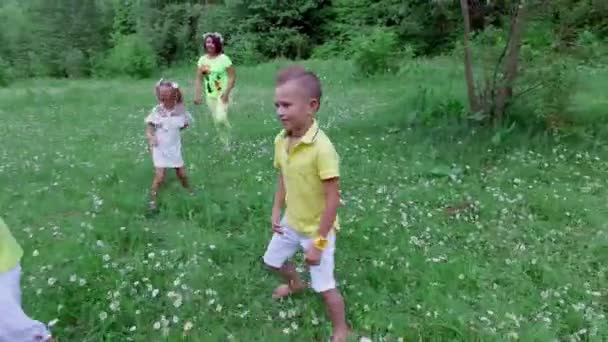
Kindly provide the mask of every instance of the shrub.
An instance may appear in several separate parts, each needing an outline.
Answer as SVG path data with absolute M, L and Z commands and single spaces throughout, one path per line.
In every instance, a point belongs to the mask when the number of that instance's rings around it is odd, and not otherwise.
M 125 75 L 137 78 L 146 78 L 151 76 L 157 67 L 157 61 L 155 52 L 151 45 L 142 37 L 136 34 L 117 37 L 115 46 L 110 50 L 108 55 L 101 61 L 100 69 L 102 75 L 113 76 Z
M 249 33 L 241 34 L 232 35 L 230 40 L 226 43 L 226 52 L 236 64 L 240 64 L 247 65 L 259 63 L 265 59 L 261 52 L 257 48 L 255 41 L 255 34 Z
M 372 30 L 370 34 L 365 34 L 355 38 L 352 42 L 354 52 L 354 60 L 355 66 L 359 73 L 365 76 L 370 76 L 376 74 L 393 71 L 398 69 L 399 59 L 397 35 L 394 32 L 377 28 Z
M 569 125 L 572 120 L 569 109 L 576 91 L 577 82 L 575 66 L 566 60 L 547 57 L 535 61 L 528 68 L 517 84 L 514 102 L 508 113 L 512 119 L 525 126 L 536 126 L 543 129 L 559 130 Z
M 64 59 L 65 64 L 65 68 L 67 76 L 71 78 L 81 78 L 85 76 L 89 73 L 89 63 L 86 56 L 80 49 L 72 48 L 66 52 Z
M 0 57 L 0 87 L 4 87 L 8 86 L 13 79 L 13 74 L 11 70 L 11 65 L 6 61 Z

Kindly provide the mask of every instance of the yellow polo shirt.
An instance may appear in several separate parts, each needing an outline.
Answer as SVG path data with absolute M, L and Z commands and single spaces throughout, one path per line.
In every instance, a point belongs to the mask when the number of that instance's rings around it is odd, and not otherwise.
M 0 217 L 0 273 L 4 273 L 16 267 L 20 260 L 23 254 L 23 250 L 14 238 L 10 232 L 7 226 L 4 221 Z
M 325 195 L 322 181 L 339 177 L 339 157 L 331 141 L 319 127 L 315 120 L 311 127 L 294 147 L 288 152 L 289 138 L 284 130 L 275 138 L 275 145 L 274 166 L 280 170 L 283 176 L 286 192 L 286 219 L 289 226 L 306 236 L 315 237 L 318 232 L 321 217 L 325 209 Z M 339 221 L 337 216 L 333 228 L 335 230 L 339 229 Z

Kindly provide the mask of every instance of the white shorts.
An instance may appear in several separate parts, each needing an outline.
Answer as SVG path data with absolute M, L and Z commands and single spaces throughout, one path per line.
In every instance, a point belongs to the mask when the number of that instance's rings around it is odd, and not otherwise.
M 51 335 L 45 324 L 31 319 L 23 311 L 21 307 L 21 297 L 20 282 L 21 268 L 18 264 L 17 266 L 5 273 L 0 273 L 0 342 L 32 342 L 45 341 L 49 339 Z
M 288 226 L 283 220 L 280 225 L 283 227 L 283 234 L 274 234 L 268 246 L 265 254 L 263 258 L 265 264 L 274 268 L 279 268 L 300 249 L 305 251 L 312 247 L 313 239 L 303 235 Z M 336 288 L 336 282 L 334 276 L 335 235 L 332 231 L 328 236 L 329 243 L 327 248 L 323 250 L 321 260 L 319 265 L 309 267 L 311 280 L 311 286 L 314 291 L 320 293 Z

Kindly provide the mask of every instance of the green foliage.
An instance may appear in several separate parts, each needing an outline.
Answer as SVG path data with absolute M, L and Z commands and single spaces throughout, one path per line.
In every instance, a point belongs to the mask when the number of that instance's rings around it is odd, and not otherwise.
M 394 58 L 404 58 L 402 51 L 406 45 L 407 55 L 422 56 L 436 55 L 448 52 L 461 40 L 462 18 L 458 1 L 398 0 L 298 0 L 292 1 L 246 0 L 207 0 L 203 2 L 194 0 L 112 0 L 108 1 L 90 0 L 32 0 L 25 2 L 6 0 L 0 3 L 0 55 L 12 68 L 14 76 L 19 78 L 37 76 L 72 77 L 76 74 L 86 76 L 94 73 L 92 67 L 117 44 L 120 37 L 140 34 L 151 45 L 158 65 L 163 67 L 195 59 L 201 52 L 201 35 L 206 32 L 221 32 L 225 39 L 226 51 L 238 64 L 250 64 L 277 58 L 300 59 L 314 58 L 323 59 L 338 57 L 351 59 L 355 56 L 364 64 L 380 70 L 393 68 Z M 580 58 L 586 63 L 597 63 L 608 55 L 605 47 L 608 36 L 608 2 L 601 0 L 555 0 L 550 5 L 545 1 L 533 3 L 524 44 L 528 53 L 537 53 L 549 47 Z M 512 9 L 512 1 L 475 1 L 470 11 L 472 27 L 476 33 L 508 27 L 509 20 L 505 18 Z M 371 53 L 365 40 L 366 35 L 374 35 L 373 40 L 389 39 L 387 43 L 371 43 L 393 46 L 378 67 L 367 62 L 384 58 Z M 373 31 L 387 31 L 392 33 L 383 38 Z
M 13 79 L 13 76 L 10 64 L 6 61 L 0 57 L 0 87 L 4 87 L 8 86 Z
M 153 47 L 154 53 L 158 58 L 159 62 L 164 65 L 170 65 L 174 62 L 191 59 L 196 55 L 201 42 L 200 35 L 197 34 L 199 18 L 202 12 L 202 7 L 197 4 L 177 4 L 169 3 L 162 7 L 143 7 L 140 16 L 137 32 L 148 39 L 149 44 Z
M 520 123 L 527 126 L 533 125 L 542 129 L 561 129 L 571 123 L 573 116 L 571 108 L 578 83 L 576 65 L 570 61 L 555 55 L 548 55 L 534 61 L 518 82 L 515 95 L 516 101 L 510 112 L 514 119 Z
M 231 35 L 230 41 L 228 39 L 225 49 L 227 54 L 229 54 L 234 63 L 248 65 L 255 64 L 266 59 L 264 55 L 257 49 L 256 41 L 259 37 L 252 33 L 239 33 Z
M 133 0 L 115 0 L 112 7 L 114 11 L 112 29 L 112 35 L 115 39 L 119 37 L 136 33 L 137 16 L 136 13 L 136 2 Z
M 157 66 L 157 62 L 153 47 L 141 36 L 137 34 L 123 36 L 117 37 L 115 46 L 110 50 L 108 56 L 99 64 L 100 74 L 108 76 L 129 76 L 137 78 L 143 78 L 150 77 L 155 71 Z
M 370 34 L 362 35 L 353 40 L 352 44 L 357 47 L 354 56 L 354 63 L 360 74 L 367 76 L 386 72 L 395 71 L 398 66 L 398 59 L 396 53 L 398 42 L 397 37 L 395 33 L 387 30 L 375 29 Z
M 65 57 L 65 68 L 67 76 L 71 78 L 81 78 L 87 75 L 90 69 L 88 64 L 89 62 L 87 58 L 84 53 L 80 49 L 72 48 L 66 52 Z
M 574 55 L 584 61 L 591 64 L 605 64 L 608 60 L 608 38 L 602 40 L 594 33 L 588 30 L 584 30 L 578 34 L 574 50 Z
M 229 2 L 228 5 L 233 21 L 239 23 L 238 27 L 231 29 L 237 33 L 255 33 L 255 35 L 246 35 L 252 42 L 248 42 L 262 55 L 268 57 L 282 57 L 299 59 L 309 57 L 312 51 L 312 47 L 322 40 L 320 27 L 323 22 L 323 13 L 329 4 L 328 0 L 306 0 L 271 2 L 264 0 L 253 0 L 249 1 L 237 1 Z

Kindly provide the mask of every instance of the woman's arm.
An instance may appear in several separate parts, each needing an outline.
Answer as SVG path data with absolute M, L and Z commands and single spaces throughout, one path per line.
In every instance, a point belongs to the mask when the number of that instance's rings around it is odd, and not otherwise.
M 226 70 L 228 74 L 228 82 L 227 87 L 224 93 L 227 98 L 234 87 L 236 80 L 236 74 L 233 64 L 226 69 Z

